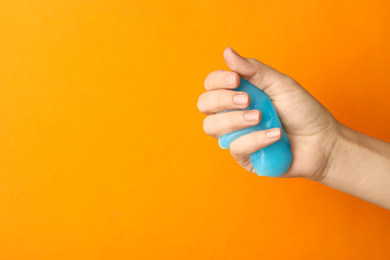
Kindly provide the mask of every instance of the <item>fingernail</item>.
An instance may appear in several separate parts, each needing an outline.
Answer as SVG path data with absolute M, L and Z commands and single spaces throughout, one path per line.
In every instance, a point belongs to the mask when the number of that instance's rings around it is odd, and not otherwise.
M 246 112 L 244 115 L 245 120 L 252 122 L 257 121 L 259 118 L 259 112 L 257 111 L 248 111 L 250 112 Z
M 266 132 L 266 134 L 267 138 L 271 139 L 278 138 L 281 134 L 281 133 L 280 129 L 276 128 L 277 129 L 272 129 Z
M 233 98 L 234 103 L 238 104 L 239 105 L 246 105 L 248 102 L 248 96 L 245 94 L 236 94 Z
M 235 75 L 231 74 L 227 75 L 225 78 L 225 82 L 230 85 L 233 85 L 235 82 Z

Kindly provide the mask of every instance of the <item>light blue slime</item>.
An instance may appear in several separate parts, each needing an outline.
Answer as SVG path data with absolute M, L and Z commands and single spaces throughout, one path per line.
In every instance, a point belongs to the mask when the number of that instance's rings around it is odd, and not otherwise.
M 222 136 L 220 137 L 219 142 L 220 147 L 224 149 L 228 149 L 232 141 L 244 135 L 257 131 L 278 127 L 282 129 L 282 136 L 280 140 L 268 146 L 253 153 L 249 157 L 256 173 L 260 176 L 278 177 L 288 170 L 292 161 L 291 146 L 287 135 L 282 127 L 281 122 L 275 109 L 270 99 L 266 93 L 253 85 L 247 80 L 241 78 L 241 83 L 239 87 L 234 90 L 248 93 L 250 97 L 250 105 L 245 110 L 251 110 L 256 109 L 260 111 L 262 115 L 260 123 L 258 125 L 239 130 Z

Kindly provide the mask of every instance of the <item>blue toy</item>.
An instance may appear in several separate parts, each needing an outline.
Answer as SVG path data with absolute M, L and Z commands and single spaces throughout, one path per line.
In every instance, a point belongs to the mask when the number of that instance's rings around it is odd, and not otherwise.
M 269 129 L 277 127 L 281 128 L 282 132 L 282 136 L 280 140 L 270 145 L 251 154 L 250 159 L 256 173 L 260 176 L 278 177 L 288 170 L 292 161 L 291 146 L 288 137 L 283 128 L 275 108 L 267 94 L 252 84 L 247 80 L 241 78 L 241 85 L 237 88 L 233 90 L 238 91 L 242 91 L 248 93 L 250 97 L 250 105 L 245 110 L 251 110 L 256 109 L 260 111 L 262 115 L 261 121 L 258 125 L 239 130 L 222 136 L 219 139 L 219 144 L 221 148 L 228 149 L 232 141 L 244 135 L 257 131 Z

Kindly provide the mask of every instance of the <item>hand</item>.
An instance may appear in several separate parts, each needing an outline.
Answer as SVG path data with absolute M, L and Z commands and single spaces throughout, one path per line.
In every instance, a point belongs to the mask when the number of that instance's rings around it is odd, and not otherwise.
M 222 135 L 244 128 L 258 124 L 261 119 L 261 111 L 234 111 L 223 113 L 216 113 L 224 110 L 241 109 L 247 108 L 250 102 L 249 97 L 246 93 L 231 90 L 240 86 L 240 77 L 248 80 L 254 85 L 263 90 L 271 99 L 276 109 L 284 129 L 290 140 L 293 159 L 292 163 L 288 171 L 279 177 L 302 177 L 319 181 L 324 177 L 333 148 L 338 139 L 340 124 L 326 108 L 292 78 L 255 59 L 242 57 L 231 48 L 227 47 L 224 52 L 224 58 L 231 71 L 218 70 L 210 73 L 206 78 L 204 84 L 207 91 L 200 96 L 198 102 L 198 109 L 207 116 L 204 121 L 203 128 L 207 134 L 217 139 Z M 250 154 L 271 144 L 280 139 L 281 130 L 277 128 L 273 132 L 269 130 L 260 131 L 248 134 L 234 140 L 229 148 L 232 155 L 241 166 L 247 170 L 254 173 L 249 157 Z

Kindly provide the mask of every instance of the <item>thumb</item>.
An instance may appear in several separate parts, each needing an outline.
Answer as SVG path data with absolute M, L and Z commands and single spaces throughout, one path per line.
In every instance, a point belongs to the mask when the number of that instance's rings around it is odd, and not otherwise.
M 259 61 L 255 59 L 247 58 L 241 56 L 234 50 L 230 47 L 227 47 L 224 51 L 223 55 L 226 63 L 231 70 L 239 74 L 240 77 L 247 80 L 259 88 L 267 92 L 268 95 L 275 95 L 279 94 L 287 89 L 283 89 L 286 84 L 279 84 L 289 78 L 288 76 Z M 279 85 L 276 87 L 272 86 Z

